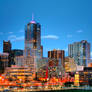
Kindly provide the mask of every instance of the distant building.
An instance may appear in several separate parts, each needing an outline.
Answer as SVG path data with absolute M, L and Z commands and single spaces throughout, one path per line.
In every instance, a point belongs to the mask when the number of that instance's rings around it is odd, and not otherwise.
M 3 41 L 3 53 L 10 53 L 11 51 L 11 42 L 9 41 Z
M 8 58 L 9 54 L 7 53 L 3 53 L 1 54 L 0 55 L 0 73 L 3 73 L 6 67 L 8 67 Z
M 77 65 L 86 66 L 88 66 L 88 63 L 90 59 L 90 43 L 89 43 L 85 40 L 80 41 L 82 42 L 76 42 L 72 44 L 69 44 L 68 48 L 69 56 L 69 57 L 74 58 L 75 61 Z
M 63 50 L 57 50 L 55 49 L 51 51 L 48 51 L 48 58 L 50 58 L 54 59 L 52 58 L 57 59 L 61 59 L 61 63 L 64 68 L 65 66 L 65 51 Z
M 67 57 L 65 59 L 65 71 L 68 72 L 76 72 L 77 70 L 77 66 L 73 58 Z

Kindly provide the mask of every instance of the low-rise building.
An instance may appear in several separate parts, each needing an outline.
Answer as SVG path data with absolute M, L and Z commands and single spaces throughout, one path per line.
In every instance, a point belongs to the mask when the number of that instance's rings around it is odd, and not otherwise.
M 24 82 L 32 80 L 35 78 L 35 74 L 33 74 L 33 72 L 30 67 L 26 66 L 20 66 L 12 65 L 12 66 L 7 68 L 5 72 L 5 74 L 6 78 L 17 81 L 18 80 Z

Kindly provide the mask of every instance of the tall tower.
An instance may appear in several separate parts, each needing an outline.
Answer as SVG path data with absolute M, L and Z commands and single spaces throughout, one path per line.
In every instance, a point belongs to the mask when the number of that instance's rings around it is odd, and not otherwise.
M 42 57 L 41 56 L 41 25 L 35 21 L 34 20 L 32 15 L 32 21 L 26 25 L 25 30 L 25 51 L 24 55 L 25 57 L 28 56 L 32 56 L 38 58 Z
M 85 40 L 80 41 L 82 42 L 74 42 L 72 45 L 71 43 L 68 47 L 69 55 L 69 57 L 75 58 L 74 59 L 77 65 L 89 66 L 88 65 L 88 63 L 90 59 L 90 43 L 89 43 Z

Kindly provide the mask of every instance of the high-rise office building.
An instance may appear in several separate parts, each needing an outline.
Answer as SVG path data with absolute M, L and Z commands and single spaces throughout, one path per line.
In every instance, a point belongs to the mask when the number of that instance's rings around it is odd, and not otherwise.
M 15 57 L 15 61 L 16 65 L 21 66 L 26 66 L 31 68 L 32 75 L 36 75 L 35 74 L 37 71 L 37 61 L 39 58 L 40 60 L 43 54 L 42 51 L 43 53 L 43 49 L 41 45 L 41 25 L 32 19 L 32 21 L 26 25 L 25 30 L 25 44 L 24 55 L 23 56 L 19 56 Z
M 64 68 L 65 65 L 65 61 L 64 63 L 65 58 L 65 54 L 64 50 L 58 50 L 54 49 L 53 51 L 48 51 L 48 58 L 50 58 L 61 59 L 61 63 Z
M 38 58 L 42 57 L 41 56 L 41 25 L 33 20 L 29 23 L 28 23 L 25 29 L 25 50 L 24 55 L 27 56 L 32 56 Z
M 11 51 L 11 42 L 9 41 L 3 41 L 3 53 L 10 53 Z
M 68 49 L 69 54 L 68 52 L 69 56 L 70 57 L 74 58 L 74 59 L 77 65 L 88 66 L 88 63 L 90 59 L 90 43 L 89 43 L 85 40 L 80 41 L 82 42 L 76 42 L 72 44 L 69 44 Z

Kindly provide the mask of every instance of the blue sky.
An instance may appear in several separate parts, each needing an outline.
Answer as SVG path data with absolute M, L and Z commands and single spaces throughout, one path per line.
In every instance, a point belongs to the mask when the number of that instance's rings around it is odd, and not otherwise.
M 57 49 L 64 49 L 66 52 L 66 56 L 67 54 L 68 43 L 69 44 L 77 41 L 86 40 L 92 44 L 92 22 L 92 0 L 0 0 L 0 52 L 2 52 L 2 50 L 3 44 L 2 46 L 3 40 L 9 40 L 9 38 L 12 42 L 12 49 L 24 49 L 24 33 L 25 25 L 32 20 L 32 13 L 34 13 L 34 15 L 35 21 L 39 22 L 41 25 L 41 32 L 42 44 L 44 47 L 44 56 L 47 56 L 47 52 L 48 50 Z

